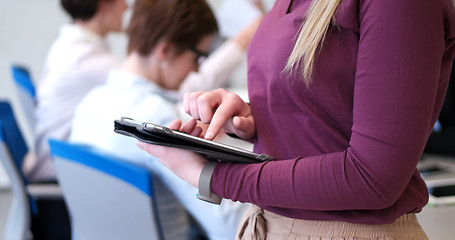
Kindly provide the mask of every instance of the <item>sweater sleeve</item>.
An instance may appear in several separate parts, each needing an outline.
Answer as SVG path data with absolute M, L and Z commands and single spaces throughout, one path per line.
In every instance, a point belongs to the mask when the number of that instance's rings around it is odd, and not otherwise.
M 440 108 L 447 82 L 439 79 L 445 79 L 449 68 L 444 63 L 445 41 L 444 18 L 440 1 L 408 0 L 399 1 L 393 0 L 360 0 L 359 7 L 360 28 L 353 103 L 353 121 L 349 146 L 343 151 L 308 157 L 299 157 L 264 163 L 247 165 L 226 163 L 219 163 L 214 172 L 211 185 L 213 192 L 222 197 L 265 206 L 314 210 L 381 209 L 391 206 L 404 192 L 416 171 L 416 165 Z

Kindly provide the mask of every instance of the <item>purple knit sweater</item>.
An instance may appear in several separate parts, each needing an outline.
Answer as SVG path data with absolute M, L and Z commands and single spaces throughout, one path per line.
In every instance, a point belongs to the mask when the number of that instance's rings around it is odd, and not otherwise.
M 264 19 L 248 50 L 248 86 L 251 106 L 256 125 L 255 151 L 271 155 L 279 160 L 262 164 L 217 164 L 211 183 L 211 190 L 222 197 L 252 203 L 276 213 L 293 218 L 319 220 L 340 220 L 350 222 L 379 224 L 392 222 L 403 214 L 419 212 L 428 201 L 428 193 L 424 182 L 415 168 L 442 105 L 455 52 L 455 15 L 449 0 L 342 0 L 337 10 L 335 23 L 331 25 L 322 48 L 316 61 L 311 85 L 307 88 L 299 76 L 290 76 L 282 71 L 294 44 L 296 34 L 310 1 L 306 0 L 296 0 L 287 14 L 291 0 L 277 0 L 274 7 Z

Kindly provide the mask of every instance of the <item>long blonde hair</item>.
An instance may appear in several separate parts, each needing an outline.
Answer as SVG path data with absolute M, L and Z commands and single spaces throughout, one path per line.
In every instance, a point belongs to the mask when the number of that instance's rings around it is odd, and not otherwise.
M 333 19 L 336 10 L 341 0 L 313 0 L 307 12 L 307 18 L 302 24 L 299 30 L 297 39 L 293 50 L 287 61 L 286 65 L 283 71 L 294 75 L 297 69 L 299 75 L 300 73 L 305 83 L 308 87 L 311 82 L 311 78 L 313 70 L 315 55 L 316 57 L 318 47 L 322 47 L 323 42 L 330 24 Z

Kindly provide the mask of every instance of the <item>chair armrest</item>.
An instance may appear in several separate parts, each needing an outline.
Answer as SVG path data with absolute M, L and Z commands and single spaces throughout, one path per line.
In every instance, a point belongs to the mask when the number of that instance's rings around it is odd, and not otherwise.
M 28 184 L 27 187 L 27 192 L 36 200 L 57 199 L 63 199 L 63 194 L 61 189 L 59 185 L 57 184 Z

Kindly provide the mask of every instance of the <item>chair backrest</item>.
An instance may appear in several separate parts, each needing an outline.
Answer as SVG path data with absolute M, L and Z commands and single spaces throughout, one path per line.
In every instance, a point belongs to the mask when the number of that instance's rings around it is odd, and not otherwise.
M 22 88 L 35 100 L 36 96 L 34 84 L 30 73 L 28 69 L 24 66 L 13 64 L 11 67 L 13 78 L 16 84 Z
M 35 127 L 36 119 L 34 115 L 34 110 L 37 102 L 35 88 L 31 75 L 29 71 L 26 67 L 18 65 L 13 64 L 11 67 L 12 74 L 16 87 L 18 94 L 19 100 L 22 106 L 25 115 L 30 126 L 30 130 L 34 132 Z
M 152 174 L 146 169 L 117 158 L 92 147 L 51 139 L 49 142 L 60 185 L 71 216 L 73 235 L 74 239 L 164 239 L 157 213 L 154 195 L 153 180 Z
M 19 129 L 10 104 L 5 101 L 0 101 L 0 159 L 9 177 L 11 188 L 14 198 L 11 204 L 5 229 L 4 237 L 6 240 L 13 239 L 27 239 L 29 235 L 31 217 L 30 210 L 31 209 L 36 213 L 37 211 L 36 206 L 27 193 L 26 188 L 27 181 L 21 169 L 22 161 L 28 149 L 21 133 Z
M 22 166 L 23 160 L 28 151 L 28 148 L 22 134 L 21 130 L 20 130 L 13 111 L 10 102 L 2 100 L 0 103 L 0 119 L 3 123 L 3 136 L 6 144 L 16 165 L 18 167 Z M 22 171 L 20 171 L 22 179 L 26 184 L 27 182 L 25 177 L 22 173 Z

